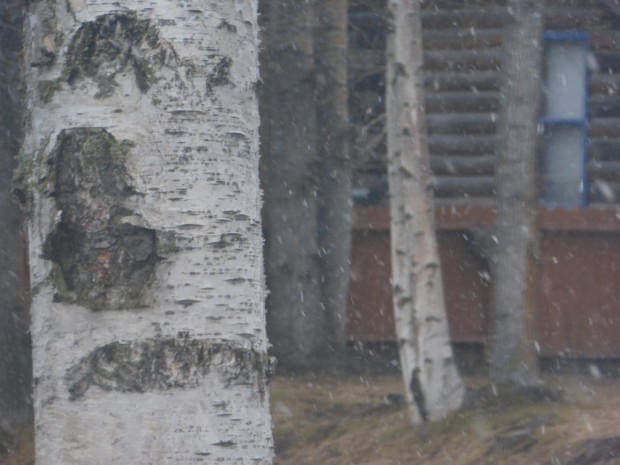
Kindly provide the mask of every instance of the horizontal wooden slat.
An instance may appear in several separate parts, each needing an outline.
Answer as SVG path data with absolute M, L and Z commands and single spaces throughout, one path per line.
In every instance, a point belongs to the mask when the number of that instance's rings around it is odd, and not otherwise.
M 430 157 L 431 168 L 434 175 L 479 175 L 491 176 L 494 174 L 496 165 L 496 157 L 492 155 L 478 156 L 469 156 L 435 155 Z
M 615 51 L 620 49 L 620 31 L 603 29 L 601 30 L 594 30 L 590 31 L 589 43 L 592 50 L 597 51 Z
M 441 197 L 467 196 L 468 197 L 494 197 L 495 180 L 495 176 L 433 176 L 433 185 L 436 196 Z
M 424 48 L 428 50 L 452 50 L 475 49 L 494 47 L 499 47 L 502 43 L 502 31 L 500 28 L 494 29 L 476 29 L 468 28 L 466 29 L 428 30 L 424 31 L 423 40 Z
M 498 49 L 485 49 L 483 50 L 440 51 L 425 52 L 424 57 L 424 69 L 429 72 L 435 72 L 448 71 L 453 72 L 474 71 L 495 71 L 499 70 L 502 60 L 502 52 Z
M 428 132 L 430 135 L 439 134 L 494 134 L 497 128 L 497 113 L 453 113 L 451 114 L 431 114 L 427 115 L 427 122 Z
M 590 93 L 593 95 L 601 94 L 606 97 L 617 95 L 620 88 L 620 74 L 598 73 L 591 73 L 589 81 L 589 85 Z
M 472 51 L 432 51 L 424 53 L 424 68 L 427 73 L 438 73 L 442 72 L 461 73 L 474 70 L 481 72 L 490 71 L 495 72 L 499 70 L 502 58 L 502 52 L 496 48 Z M 385 67 L 385 54 L 383 50 L 361 49 L 353 49 L 349 51 L 348 64 L 349 73 L 355 76 L 363 76 L 382 71 Z M 498 75 L 482 75 L 481 79 L 496 78 Z M 456 78 L 467 79 L 467 76 L 460 75 Z
M 588 105 L 590 116 L 591 118 L 606 117 L 620 117 L 620 96 L 593 95 L 595 96 L 590 97 Z
M 454 135 L 433 135 L 428 137 L 428 143 L 429 149 L 432 154 L 481 154 L 494 153 L 496 149 L 496 139 L 494 136 Z
M 499 93 L 495 92 L 450 92 L 436 93 L 428 92 L 426 96 L 426 109 L 428 113 L 455 112 L 463 112 L 467 113 L 480 112 L 495 112 L 499 110 Z
M 609 51 L 609 52 L 596 53 L 596 59 L 599 70 L 599 72 L 604 73 L 615 73 L 620 71 L 620 53 L 617 51 Z
M 550 7 L 546 8 L 544 13 L 546 30 L 563 29 L 587 29 L 602 25 L 606 23 L 606 13 L 603 9 L 594 7 L 574 7 L 568 8 L 561 6 L 557 7 Z
M 505 20 L 506 14 L 502 9 L 492 7 L 483 9 L 479 8 L 475 9 L 454 9 L 454 8 L 439 10 L 428 10 L 423 13 L 423 27 L 427 29 L 458 28 L 496 28 L 501 27 Z
M 496 91 L 500 89 L 501 81 L 501 74 L 497 71 L 484 71 L 486 72 L 465 73 L 461 72 L 455 73 L 438 73 L 430 72 L 425 74 L 425 82 L 427 89 L 437 91 Z
M 607 178 L 609 179 L 596 178 L 592 179 L 589 185 L 589 202 L 605 204 L 613 204 L 620 200 L 620 181 L 616 175 L 616 178 Z
M 588 164 L 588 174 L 591 179 L 597 178 L 598 179 L 610 180 L 615 180 L 620 181 L 620 161 L 605 161 L 591 160 Z
M 505 6 L 506 0 L 421 0 L 423 10 L 427 8 L 432 9 L 446 10 L 447 9 L 480 7 L 481 8 L 493 8 Z M 382 0 L 368 0 L 377 2 Z M 589 2 L 593 0 L 585 0 Z
M 603 161 L 620 161 L 620 139 L 603 138 L 605 139 L 598 139 L 590 140 L 588 153 L 590 160 Z
M 508 14 L 501 8 L 491 6 L 486 8 L 474 9 L 470 8 L 458 9 L 454 8 L 436 9 L 425 11 L 423 15 L 423 26 L 428 29 L 461 28 L 497 28 L 503 26 Z M 569 8 L 552 6 L 547 8 L 544 13 L 545 19 L 545 26 L 546 30 L 560 29 L 589 28 L 607 23 L 606 13 L 603 9 L 594 7 L 573 7 Z
M 620 117 L 616 118 L 592 118 L 589 122 L 589 136 L 593 139 L 606 137 L 609 138 L 620 138 Z

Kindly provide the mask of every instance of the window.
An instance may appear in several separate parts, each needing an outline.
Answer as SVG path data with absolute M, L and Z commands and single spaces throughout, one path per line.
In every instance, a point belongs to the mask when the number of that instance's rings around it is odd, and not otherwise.
M 571 32 L 547 32 L 544 36 L 544 100 L 542 110 L 542 148 L 540 156 L 541 190 L 541 198 L 543 203 L 550 206 L 567 207 L 585 206 L 587 201 L 586 153 L 587 145 L 587 67 L 588 37 L 587 33 Z

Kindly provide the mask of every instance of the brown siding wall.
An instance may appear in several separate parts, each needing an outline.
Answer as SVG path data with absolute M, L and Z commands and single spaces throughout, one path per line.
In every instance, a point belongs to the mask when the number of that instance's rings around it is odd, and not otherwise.
M 354 235 L 351 271 L 350 292 L 347 331 L 349 340 L 366 342 L 391 341 L 395 339 L 395 327 L 392 300 L 392 290 L 389 282 L 391 271 L 389 232 L 385 231 L 360 231 Z
M 620 358 L 620 209 L 610 208 L 579 210 L 542 210 L 538 221 L 543 232 L 541 247 L 538 315 L 536 319 L 538 342 L 543 356 L 563 356 L 575 358 Z M 450 330 L 453 342 L 485 343 L 490 329 L 490 297 L 491 287 L 485 231 L 491 230 L 494 215 L 491 207 L 439 207 L 436 212 L 440 252 Z M 394 341 L 394 326 L 390 284 L 389 215 L 387 208 L 370 207 L 357 209 L 352 266 L 348 330 L 350 339 L 356 341 Z
M 548 232 L 543 237 L 541 259 L 542 281 L 539 288 L 540 302 L 537 324 L 537 332 L 541 347 L 542 355 L 551 356 L 564 355 L 570 357 L 620 357 L 620 234 L 579 232 L 581 233 Z
M 348 327 L 349 340 L 371 342 L 394 340 L 395 334 L 390 277 L 390 256 L 389 231 L 363 231 L 354 235 L 354 249 L 350 289 L 350 301 Z M 471 243 L 463 233 L 454 231 L 439 233 L 440 254 L 452 341 L 458 342 L 483 342 L 487 332 L 487 313 L 489 293 L 489 276 L 486 265 L 476 252 Z

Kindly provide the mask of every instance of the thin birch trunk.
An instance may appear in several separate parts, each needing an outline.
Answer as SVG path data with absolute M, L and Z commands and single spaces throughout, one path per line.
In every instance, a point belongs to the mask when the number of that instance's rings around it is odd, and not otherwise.
M 272 453 L 267 385 L 267 368 L 258 176 L 257 34 L 255 1 L 202 2 L 136 1 L 69 0 L 32 2 L 27 20 L 26 70 L 28 121 L 22 166 L 27 204 L 35 391 L 36 463 L 46 465 L 215 463 L 270 464 Z
M 388 4 L 391 21 L 391 28 L 388 39 L 387 64 L 387 101 L 388 173 L 391 197 L 391 237 L 393 289 L 397 339 L 411 417 L 413 424 L 437 420 L 461 406 L 464 389 L 453 358 L 445 309 L 441 271 L 435 234 L 433 201 L 424 110 L 422 28 L 419 0 L 390 0 Z
M 536 156 L 542 62 L 543 1 L 512 0 L 507 3 L 508 17 L 504 41 L 504 52 L 502 102 L 499 129 L 500 146 L 498 155 L 496 204 L 497 208 L 496 233 L 497 245 L 494 257 L 494 323 L 490 361 L 490 373 L 492 382 L 529 386 L 539 384 L 538 363 L 533 324 L 536 303 L 538 230 L 536 221 L 538 206 L 536 183 Z

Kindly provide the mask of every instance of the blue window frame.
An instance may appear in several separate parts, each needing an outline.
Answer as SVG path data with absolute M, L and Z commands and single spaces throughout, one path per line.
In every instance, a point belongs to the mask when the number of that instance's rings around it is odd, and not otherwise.
M 541 200 L 544 205 L 555 207 L 582 207 L 587 205 L 588 192 L 587 177 L 587 146 L 588 124 L 587 116 L 588 78 L 587 56 L 589 51 L 589 41 L 588 34 L 584 32 L 555 32 L 551 31 L 544 34 L 544 90 L 541 121 L 542 141 L 539 162 L 541 181 Z

